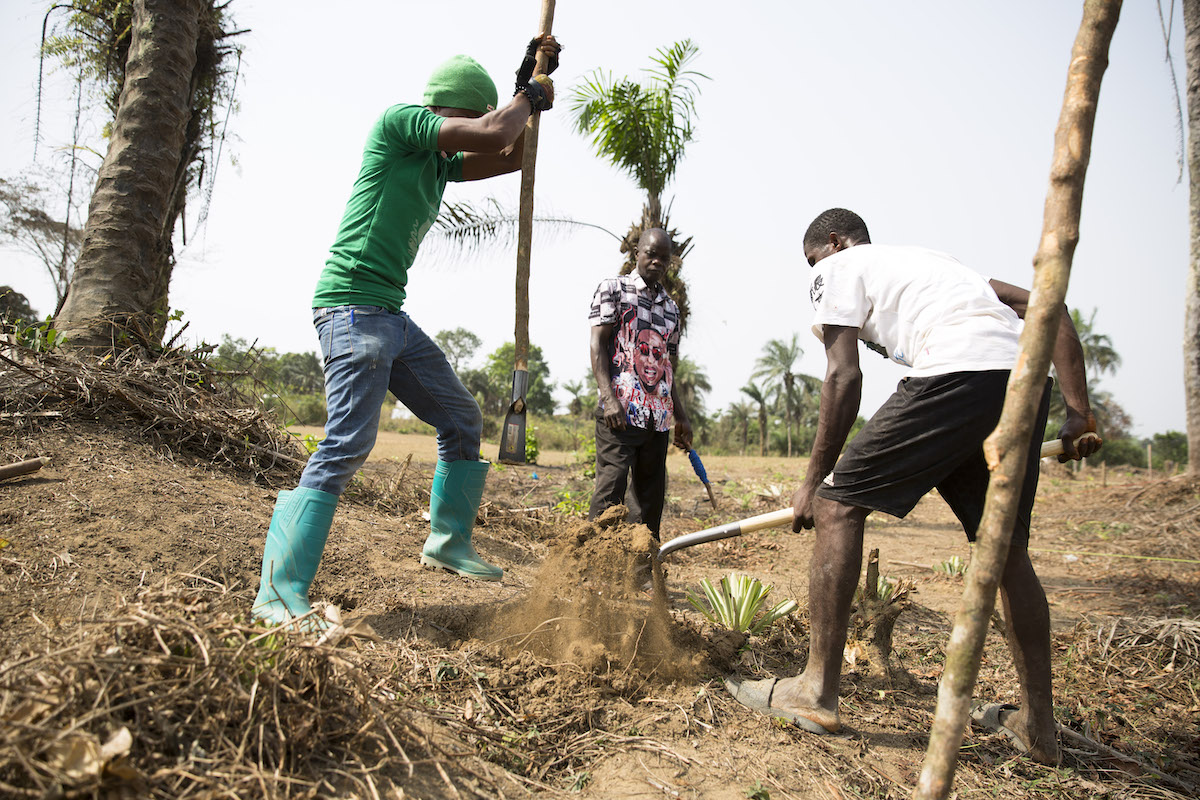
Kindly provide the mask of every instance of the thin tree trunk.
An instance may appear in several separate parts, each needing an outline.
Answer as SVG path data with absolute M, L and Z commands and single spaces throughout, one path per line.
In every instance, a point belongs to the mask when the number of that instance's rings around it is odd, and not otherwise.
M 1183 343 L 1185 394 L 1188 442 L 1188 473 L 1194 476 L 1200 475 L 1200 138 L 1200 33 L 1200 0 L 1183 0 L 1182 10 L 1185 32 L 1186 90 L 1188 135 L 1187 140 L 1187 156 L 1189 183 L 1190 258 L 1187 277 L 1185 327 Z
M 181 187 L 192 152 L 188 142 L 201 19 L 209 6 L 206 0 L 135 0 L 132 17 L 132 39 L 108 152 L 99 170 L 96 189 L 91 201 L 81 254 L 65 301 L 55 324 L 77 347 L 110 348 L 118 344 L 123 332 L 145 339 L 160 337 L 167 306 L 167 291 L 173 264 L 171 240 L 175 219 L 182 205 Z
M 1049 367 L 1051 352 L 1063 305 L 1075 246 L 1078 241 L 1079 217 L 1101 79 L 1108 63 L 1108 51 L 1121 6 L 1120 0 L 1087 0 L 1071 57 L 1063 105 L 1055 138 L 1055 150 L 1045 207 L 1042 238 L 1034 260 L 1035 278 L 1016 365 L 1012 372 L 1000 423 L 985 443 L 985 452 L 992 474 L 972 564 L 951 637 L 927 754 L 915 794 L 919 800 L 941 800 L 949 795 L 987 631 L 1009 545 L 1024 474 L 1028 446 Z

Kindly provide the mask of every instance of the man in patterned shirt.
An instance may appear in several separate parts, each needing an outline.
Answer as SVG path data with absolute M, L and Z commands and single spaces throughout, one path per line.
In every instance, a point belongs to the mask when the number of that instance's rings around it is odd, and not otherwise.
M 671 427 L 674 421 L 674 444 L 690 450 L 693 432 L 673 380 L 678 357 L 679 309 L 660 284 L 674 251 L 668 233 L 659 227 L 644 231 L 637 246 L 637 273 L 602 280 L 593 297 L 589 318 L 592 326 L 590 344 L 591 363 L 599 394 L 596 428 L 596 479 L 588 519 L 593 519 L 608 507 L 623 503 L 632 469 L 632 499 L 629 521 L 644 523 L 658 540 L 666 487 L 666 458 Z

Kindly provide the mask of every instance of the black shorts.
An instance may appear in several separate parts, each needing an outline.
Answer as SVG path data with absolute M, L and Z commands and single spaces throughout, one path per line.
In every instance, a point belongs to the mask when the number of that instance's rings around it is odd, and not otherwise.
M 990 475 L 981 446 L 999 422 L 1009 375 L 1007 369 L 903 379 L 893 394 L 854 439 L 816 494 L 851 506 L 879 511 L 904 518 L 924 495 L 936 488 L 961 522 L 969 540 L 974 541 L 982 515 Z M 1047 421 L 1051 382 L 1048 378 L 1033 428 L 1020 501 L 1012 539 L 1014 543 L 1028 544 L 1030 519 L 1038 482 L 1041 440 Z

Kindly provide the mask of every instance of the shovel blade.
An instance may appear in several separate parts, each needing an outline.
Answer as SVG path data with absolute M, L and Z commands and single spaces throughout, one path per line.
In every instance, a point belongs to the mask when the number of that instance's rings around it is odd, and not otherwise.
M 525 396 L 528 384 L 528 373 L 524 370 L 514 370 L 512 401 L 505 418 L 500 437 L 499 462 L 506 464 L 526 464 L 526 409 Z

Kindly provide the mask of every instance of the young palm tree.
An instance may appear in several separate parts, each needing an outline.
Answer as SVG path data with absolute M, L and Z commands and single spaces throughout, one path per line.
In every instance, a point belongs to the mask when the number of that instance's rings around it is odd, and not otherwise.
M 1099 380 L 1106 373 L 1114 374 L 1121 363 L 1121 357 L 1113 347 L 1110 336 L 1096 332 L 1094 325 L 1096 309 L 1085 322 L 1079 309 L 1072 309 L 1070 313 L 1080 339 L 1088 379 L 1091 404 L 1101 432 L 1111 436 L 1118 436 L 1127 426 L 1121 423 L 1126 413 L 1115 402 L 1111 394 L 1098 388 Z M 1067 412 L 1056 380 L 1052 390 L 1050 410 L 1051 429 L 1058 430 L 1053 421 L 1062 419 Z
M 769 400 L 769 394 L 751 381 L 739 390 L 758 406 L 758 418 L 760 449 L 760 456 L 765 456 L 767 451 L 767 426 L 768 422 L 767 407 Z
M 669 213 L 663 209 L 663 193 L 675 174 L 694 132 L 699 81 L 709 77 L 689 68 L 700 50 L 689 38 L 657 51 L 646 83 L 638 83 L 626 78 L 617 79 L 602 70 L 595 70 L 568 98 L 569 110 L 576 132 L 590 138 L 594 151 L 630 177 L 647 194 L 640 221 L 633 223 L 620 246 L 625 258 L 622 275 L 634 270 L 637 241 L 644 230 L 657 226 L 668 230 L 676 250 L 663 284 L 680 308 L 680 327 L 684 330 L 689 313 L 686 284 L 678 275 L 692 242 L 669 227 Z
M 755 379 L 762 379 L 765 390 L 778 396 L 784 411 L 787 447 L 787 456 L 792 457 L 792 423 L 796 415 L 798 404 L 796 393 L 796 376 L 793 370 L 796 361 L 804 354 L 798 342 L 798 334 L 793 333 L 790 341 L 775 339 L 768 341 L 764 346 L 762 355 L 755 361 L 755 369 L 751 377 Z
M 748 443 L 748 428 L 750 419 L 754 412 L 754 408 L 749 403 L 741 402 L 733 402 L 727 409 L 726 416 L 736 427 L 740 444 L 740 455 L 745 455 Z
M 674 176 L 687 144 L 694 138 L 695 98 L 699 93 L 698 79 L 708 77 L 687 68 L 700 51 L 689 38 L 662 49 L 651 59 L 656 66 L 647 70 L 653 80 L 643 85 L 626 78 L 616 79 L 598 69 L 570 96 L 570 111 L 576 131 L 591 138 L 593 147 L 598 154 L 629 175 L 646 194 L 650 221 L 655 227 L 664 223 L 661 199 L 663 191 Z
M 703 395 L 712 389 L 709 378 L 703 369 L 691 359 L 686 357 L 682 357 L 678 359 L 673 379 L 679 395 L 689 416 L 693 421 L 694 428 L 704 417 L 705 411 Z
M 1113 348 L 1111 339 L 1108 335 L 1097 333 L 1094 327 L 1094 322 L 1097 311 L 1095 308 L 1087 321 L 1083 320 L 1081 312 L 1077 309 L 1072 309 L 1071 316 L 1079 336 L 1083 351 L 1086 369 L 1090 380 L 1097 380 L 1105 373 L 1115 373 L 1121 362 L 1121 357 Z
M 571 395 L 571 399 L 568 404 L 567 409 L 572 418 L 578 418 L 582 413 L 583 405 L 582 396 L 586 389 L 586 383 L 582 380 L 564 382 L 562 387 Z

